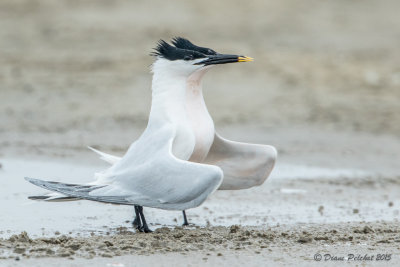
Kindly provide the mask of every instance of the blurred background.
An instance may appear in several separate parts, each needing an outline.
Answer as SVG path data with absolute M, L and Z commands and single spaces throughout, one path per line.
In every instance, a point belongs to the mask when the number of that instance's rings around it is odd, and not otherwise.
M 169 40 L 175 36 L 187 37 L 196 44 L 212 48 L 222 53 L 244 54 L 256 58 L 253 63 L 218 67 L 207 74 L 204 84 L 206 102 L 218 128 L 228 125 L 255 125 L 264 129 L 267 136 L 271 131 L 294 131 L 303 127 L 339 131 L 364 132 L 369 134 L 398 136 L 400 129 L 400 15 L 400 2 L 395 0 L 275 1 L 269 0 L 247 1 L 179 1 L 85 0 L 1 0 L 0 5 L 0 153 L 28 151 L 40 153 L 47 147 L 69 147 L 73 149 L 85 149 L 86 144 L 122 152 L 139 135 L 146 125 L 151 99 L 151 75 L 148 69 L 154 59 L 148 55 L 159 39 Z
M 267 254 L 273 265 L 283 261 L 303 259 L 308 266 L 312 255 L 326 244 L 315 241 L 299 246 L 300 239 L 287 246 L 293 232 L 314 233 L 313 228 L 305 228 L 304 223 L 316 223 L 329 237 L 327 252 L 332 253 L 334 247 L 359 253 L 361 244 L 367 253 L 398 253 L 398 245 L 394 245 L 400 218 L 400 52 L 400 0 L 305 0 L 203 1 L 67 0 L 0 0 L 0 208 L 5 216 L 0 217 L 0 237 L 26 231 L 31 235 L 51 235 L 56 232 L 85 234 L 86 229 L 100 233 L 119 226 L 130 227 L 131 207 L 115 207 L 89 202 L 24 204 L 28 195 L 39 194 L 45 191 L 22 180 L 26 176 L 73 183 L 90 181 L 94 172 L 109 167 L 86 147 L 92 146 L 108 153 L 122 156 L 128 147 L 145 129 L 151 104 L 151 78 L 150 69 L 153 59 L 149 54 L 160 38 L 168 40 L 176 36 L 186 37 L 196 44 L 224 53 L 241 54 L 255 58 L 255 62 L 214 67 L 205 77 L 203 89 L 206 102 L 220 135 L 231 140 L 274 145 L 279 153 L 276 167 L 264 185 L 244 191 L 218 191 L 201 207 L 188 211 L 189 220 L 197 225 L 256 225 L 260 227 L 289 224 L 293 230 L 273 240 L 274 245 L 283 249 L 272 258 L 270 248 Z M 163 212 L 146 208 L 147 221 L 175 227 L 181 222 L 181 212 Z M 359 239 L 349 222 L 366 222 L 373 230 Z M 333 242 L 331 233 L 343 241 Z M 281 258 L 289 252 L 298 256 Z M 237 258 L 227 256 L 232 260 L 235 266 Z M 251 259 L 258 255 L 251 251 Z

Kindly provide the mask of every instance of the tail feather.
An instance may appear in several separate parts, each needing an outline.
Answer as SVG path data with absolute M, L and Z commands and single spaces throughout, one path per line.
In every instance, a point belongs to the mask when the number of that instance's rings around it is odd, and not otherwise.
M 93 196 L 88 194 L 94 190 L 102 188 L 108 185 L 88 185 L 68 184 L 56 182 L 49 181 L 45 181 L 37 179 L 25 177 L 25 180 L 35 185 L 51 191 L 54 191 L 65 195 L 68 197 L 76 198 L 108 203 L 117 204 L 130 205 L 134 205 L 136 204 L 127 200 L 127 196 Z
M 80 200 L 79 198 L 67 196 L 54 197 L 46 195 L 40 195 L 38 196 L 29 196 L 28 199 L 33 200 L 43 200 L 47 202 L 58 202 L 73 201 Z
M 28 199 L 35 200 L 45 200 L 51 197 L 49 196 L 41 195 L 43 196 L 29 196 Z
M 88 148 L 99 155 L 101 159 L 105 161 L 110 164 L 114 164 L 118 162 L 121 158 L 119 157 L 108 154 L 95 149 L 95 148 L 88 146 Z

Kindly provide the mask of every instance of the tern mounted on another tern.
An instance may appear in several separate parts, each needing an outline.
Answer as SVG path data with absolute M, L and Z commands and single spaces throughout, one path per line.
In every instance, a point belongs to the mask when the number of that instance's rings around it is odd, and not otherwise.
M 260 185 L 266 180 L 273 168 L 277 154 L 274 147 L 266 145 L 248 144 L 226 140 L 215 132 L 214 124 L 205 104 L 202 93 L 202 78 L 207 71 L 214 66 L 223 64 L 252 61 L 249 57 L 217 53 L 211 49 L 197 46 L 183 38 L 174 38 L 171 45 L 161 39 L 152 55 L 156 58 L 152 66 L 153 77 L 152 82 L 152 103 L 147 127 L 139 139 L 132 143 L 125 155 L 121 158 L 92 149 L 113 166 L 100 173 L 96 173 L 94 182 L 81 185 L 52 182 L 31 178 L 26 178 L 29 182 L 46 189 L 57 192 L 43 196 L 34 196 L 30 199 L 53 201 L 76 200 L 83 199 L 115 204 L 134 205 L 136 217 L 134 223 L 140 231 L 150 232 L 143 213 L 143 206 L 171 210 L 184 210 L 200 206 L 214 190 L 238 190 Z M 187 223 L 186 216 L 184 212 L 185 223 Z

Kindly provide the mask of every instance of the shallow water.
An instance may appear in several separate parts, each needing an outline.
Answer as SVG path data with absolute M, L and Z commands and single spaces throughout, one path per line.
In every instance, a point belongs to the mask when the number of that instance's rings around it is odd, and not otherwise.
M 187 211 L 190 222 L 200 226 L 211 225 L 221 225 L 225 226 L 236 224 L 258 226 L 262 227 L 283 224 L 357 221 L 368 220 L 385 219 L 393 219 L 394 214 L 392 210 L 386 210 L 387 202 L 376 201 L 381 195 L 372 196 L 369 201 L 360 203 L 357 193 L 364 194 L 349 187 L 349 193 L 344 192 L 339 188 L 332 188 L 332 190 L 341 190 L 337 198 L 333 191 L 321 192 L 317 185 L 326 180 L 339 179 L 343 177 L 355 179 L 372 174 L 358 170 L 331 169 L 309 166 L 278 164 L 271 176 L 261 187 L 238 191 L 218 191 L 207 200 L 202 206 Z M 129 206 L 121 206 L 85 201 L 54 203 L 31 201 L 26 198 L 31 195 L 40 194 L 46 191 L 25 181 L 23 177 L 27 176 L 31 177 L 70 183 L 82 183 L 90 181 L 93 173 L 102 169 L 107 165 L 88 165 L 56 162 L 51 160 L 47 161 L 28 161 L 9 159 L 3 159 L 0 174 L 0 237 L 6 237 L 26 230 L 30 236 L 50 236 L 56 234 L 88 235 L 93 232 L 105 234 L 120 226 L 129 227 L 133 216 L 133 208 Z M 144 213 L 152 228 L 156 228 L 160 226 L 175 226 L 182 224 L 182 217 L 180 211 L 168 211 L 146 208 Z M 360 212 L 354 213 L 352 206 L 356 206 Z M 326 184 L 321 185 L 325 188 Z

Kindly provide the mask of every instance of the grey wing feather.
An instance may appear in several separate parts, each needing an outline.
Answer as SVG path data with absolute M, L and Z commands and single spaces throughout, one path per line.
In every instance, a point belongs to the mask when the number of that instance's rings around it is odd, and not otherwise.
M 139 140 L 132 144 L 123 158 L 105 171 L 98 175 L 97 180 L 91 184 L 81 185 L 43 181 L 37 179 L 25 178 L 30 182 L 40 187 L 71 197 L 116 204 L 135 205 L 172 210 L 183 210 L 196 207 L 203 203 L 209 195 L 219 187 L 223 179 L 223 174 L 220 167 L 186 161 L 176 158 L 171 152 L 176 130 L 174 125 L 167 124 L 163 127 L 149 130 L 148 134 L 144 133 Z
M 274 166 L 277 155 L 276 149 L 274 147 L 266 145 L 250 144 L 231 141 L 223 138 L 216 133 L 215 132 L 214 142 L 204 162 L 205 163 L 218 166 L 224 171 L 224 179 L 219 189 L 220 190 L 232 190 L 245 189 L 261 185 L 269 176 Z
M 29 196 L 28 199 L 33 200 L 43 200 L 49 202 L 60 202 L 71 201 L 80 200 L 80 198 L 66 196 L 54 197 L 47 195 L 39 195 L 37 196 Z
M 108 185 L 85 185 L 69 184 L 61 183 L 57 182 L 45 181 L 38 179 L 33 178 L 25 177 L 26 180 L 35 185 L 43 188 L 49 190 L 61 193 L 69 197 L 80 198 L 94 201 L 110 203 L 115 204 L 130 205 L 134 205 L 134 204 L 126 200 L 125 196 L 94 196 L 88 195 L 91 191 L 102 188 Z

